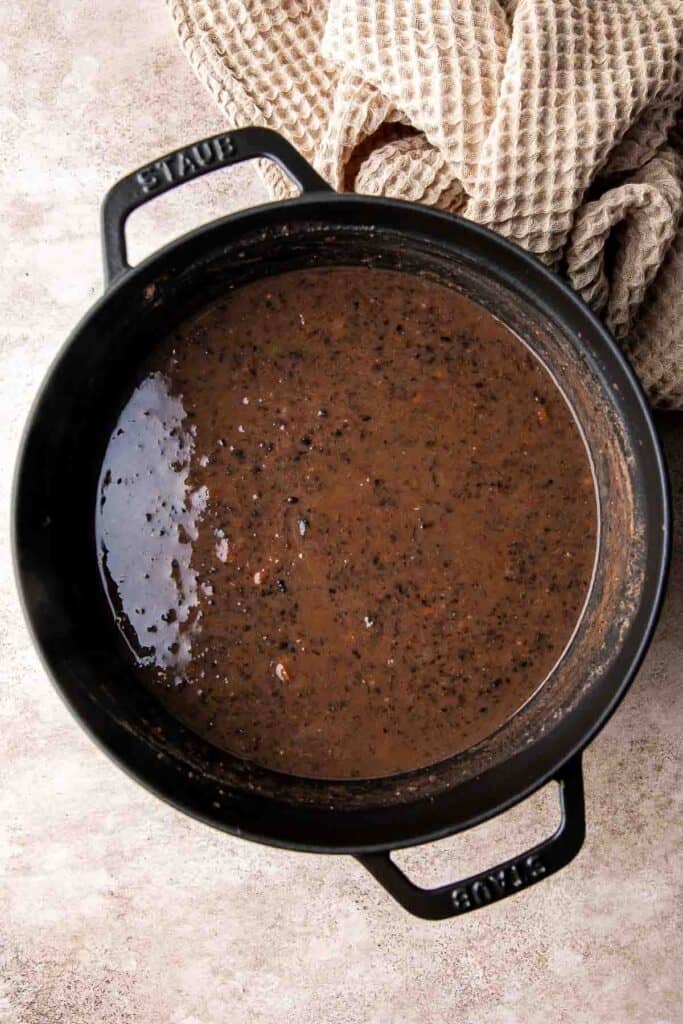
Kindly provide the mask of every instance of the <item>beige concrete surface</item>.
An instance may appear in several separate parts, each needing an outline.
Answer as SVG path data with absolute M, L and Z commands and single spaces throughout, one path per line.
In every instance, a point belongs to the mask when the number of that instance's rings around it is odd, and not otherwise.
M 671 590 L 654 646 L 627 700 L 585 756 L 589 835 L 581 856 L 560 875 L 513 899 L 455 921 L 431 925 L 408 917 L 353 860 L 280 852 L 248 844 L 210 830 L 159 802 L 122 774 L 82 733 L 55 695 L 31 646 L 15 596 L 8 546 L 10 476 L 22 424 L 41 377 L 68 331 L 101 291 L 98 208 L 103 192 L 121 172 L 223 125 L 182 57 L 161 0 L 8 0 L 0 6 L 0 382 L 0 528 L 0 1021 L 4 1024 L 479 1024 L 676 1024 L 681 1021 L 681 922 L 675 907 L 680 870 L 680 742 L 683 663 L 683 550 L 678 543 Z M 556 820 L 555 793 L 545 793 L 477 831 L 400 857 L 421 881 L 447 881 L 513 852 L 550 830 Z M 137 214 L 133 230 L 138 253 L 215 213 L 256 201 L 263 193 L 252 168 L 221 172 L 220 181 L 198 183 Z M 666 428 L 678 508 L 683 508 L 682 430 Z

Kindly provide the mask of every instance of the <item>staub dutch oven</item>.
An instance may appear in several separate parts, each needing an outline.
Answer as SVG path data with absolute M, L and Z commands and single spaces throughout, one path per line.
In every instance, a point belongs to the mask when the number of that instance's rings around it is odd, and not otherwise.
M 489 904 L 551 875 L 578 854 L 585 833 L 581 753 L 621 700 L 644 655 L 654 627 L 664 587 L 669 550 L 670 519 L 665 468 L 648 407 L 631 370 L 604 327 L 564 283 L 514 244 L 468 221 L 412 203 L 334 193 L 290 145 L 270 130 L 251 128 L 209 138 L 156 161 L 121 180 L 107 195 L 102 213 L 107 290 L 75 330 L 52 367 L 33 408 L 19 460 L 15 497 L 15 556 L 19 584 L 32 632 L 56 685 L 83 725 L 115 760 L 152 791 L 185 812 L 237 836 L 291 849 L 355 855 L 406 909 L 424 918 L 445 918 Z M 297 778 L 261 768 L 211 746 L 173 719 L 137 681 L 122 656 L 97 566 L 94 529 L 95 486 L 108 437 L 153 340 L 226 287 L 295 268 L 334 265 L 386 267 L 426 276 L 468 294 L 525 339 L 555 376 L 574 412 L 591 454 L 599 501 L 600 533 L 594 580 L 580 625 L 558 666 L 532 700 L 497 732 L 467 751 L 427 769 L 377 780 L 332 782 Z M 127 266 L 124 225 L 134 208 L 198 175 L 252 158 L 272 158 L 302 190 L 298 198 L 264 205 L 213 222 L 168 245 L 134 268 Z M 390 858 L 393 849 L 431 841 L 481 823 L 528 796 L 549 780 L 558 782 L 562 813 L 561 826 L 547 841 L 473 877 L 428 891 L 414 885 Z

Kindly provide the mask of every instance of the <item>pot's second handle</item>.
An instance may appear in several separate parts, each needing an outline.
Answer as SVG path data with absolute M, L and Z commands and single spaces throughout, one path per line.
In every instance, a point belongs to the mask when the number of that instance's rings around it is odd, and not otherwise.
M 474 910 L 511 895 L 549 876 L 569 863 L 579 852 L 585 836 L 585 818 L 583 784 L 580 755 L 576 755 L 557 775 L 556 780 L 559 784 L 562 819 L 557 831 L 548 839 L 528 851 L 493 868 L 459 882 L 431 889 L 415 886 L 391 859 L 390 852 L 384 852 L 359 855 L 358 859 L 390 894 L 409 912 L 421 918 L 436 920 L 458 915 Z
M 331 191 L 330 187 L 295 149 L 292 145 L 276 132 L 265 128 L 249 127 L 213 136 L 177 150 L 133 172 L 115 184 L 105 198 L 102 210 L 102 229 L 105 278 L 107 286 L 122 273 L 130 269 L 127 259 L 125 235 L 125 222 L 133 210 L 159 195 L 214 170 L 254 158 L 266 157 L 273 160 L 304 191 Z

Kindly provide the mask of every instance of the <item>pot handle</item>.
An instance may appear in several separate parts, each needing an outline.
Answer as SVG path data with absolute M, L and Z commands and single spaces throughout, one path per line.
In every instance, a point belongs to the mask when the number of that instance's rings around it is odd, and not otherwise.
M 458 915 L 477 909 L 509 896 L 549 876 L 569 863 L 580 851 L 585 835 L 585 815 L 583 782 L 580 755 L 576 755 L 560 770 L 555 779 L 559 785 L 562 818 L 559 827 L 551 837 L 524 853 L 492 868 L 458 882 L 431 889 L 426 889 L 416 886 L 391 859 L 391 851 L 358 855 L 357 858 L 386 890 L 409 912 L 421 918 L 435 920 Z
M 333 191 L 330 187 L 290 143 L 277 133 L 267 128 L 248 127 L 210 137 L 172 152 L 133 172 L 116 183 L 106 195 L 102 209 L 102 230 L 105 282 L 107 287 L 120 275 L 130 269 L 127 259 L 125 235 L 125 223 L 132 211 L 159 195 L 212 171 L 250 159 L 264 157 L 273 160 L 303 192 Z

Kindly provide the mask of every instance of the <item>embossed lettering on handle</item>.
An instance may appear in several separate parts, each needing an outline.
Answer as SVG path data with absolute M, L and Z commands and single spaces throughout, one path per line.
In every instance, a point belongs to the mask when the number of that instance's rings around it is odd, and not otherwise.
M 127 261 L 125 234 L 126 219 L 136 208 L 167 191 L 214 170 L 254 158 L 272 159 L 303 192 L 331 192 L 330 187 L 291 145 L 276 132 L 263 128 L 243 128 L 230 133 L 222 133 L 181 148 L 138 169 L 114 185 L 105 198 L 102 210 L 102 230 L 106 284 L 131 269 Z
M 476 879 L 468 885 L 460 885 L 452 890 L 452 898 L 454 906 L 459 913 L 494 902 L 538 880 L 547 873 L 547 869 L 540 855 L 531 855 L 516 861 L 510 862 L 502 867 Z
M 358 859 L 403 907 L 417 916 L 429 919 L 441 919 L 458 915 L 487 906 L 535 884 L 563 867 L 575 857 L 581 848 L 585 834 L 584 799 L 580 755 L 576 755 L 555 777 L 559 785 L 562 817 L 560 825 L 553 835 L 532 849 L 493 868 L 453 884 L 426 890 L 415 885 L 393 861 L 388 851 L 358 855 Z
M 224 134 L 199 142 L 156 161 L 152 164 L 137 171 L 135 177 L 142 194 L 149 195 L 170 184 L 178 184 L 185 180 L 201 175 L 213 167 L 217 167 L 229 163 L 237 151 L 230 134 Z

